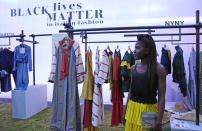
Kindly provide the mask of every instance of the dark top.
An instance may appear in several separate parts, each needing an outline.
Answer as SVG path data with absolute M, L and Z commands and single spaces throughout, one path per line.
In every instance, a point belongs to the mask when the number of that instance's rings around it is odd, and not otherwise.
M 166 74 L 171 74 L 171 60 L 169 59 L 168 52 L 166 49 L 162 48 L 162 54 L 161 59 L 161 63 L 164 67 L 166 71 Z
M 134 100 L 132 101 L 146 104 L 154 104 L 158 101 L 156 100 L 158 84 L 157 74 L 156 76 L 156 80 L 154 84 L 155 85 L 150 85 L 151 86 L 153 86 L 155 90 L 151 91 L 150 90 L 149 86 L 149 82 L 147 79 L 147 74 L 146 72 L 142 73 L 138 73 L 136 69 L 136 65 L 134 68 L 135 68 L 133 72 L 132 70 L 132 77 L 131 94 L 131 100 Z
M 179 87 L 184 97 L 187 96 L 187 91 L 186 76 L 184 64 L 183 51 L 179 46 L 176 46 L 175 49 L 176 49 L 176 53 L 173 59 L 173 64 L 172 62 L 173 68 L 173 82 L 179 83 Z
M 11 86 L 11 78 L 10 74 L 13 74 L 14 80 L 16 83 L 16 77 L 17 73 L 16 71 L 12 71 L 13 65 L 13 61 L 14 53 L 11 51 L 7 49 L 3 49 L 5 50 L 1 50 L 0 53 L 0 71 L 3 70 L 5 70 L 8 74 L 4 77 L 0 79 L 1 83 L 1 91 L 3 92 L 7 92 L 11 90 L 12 89 Z

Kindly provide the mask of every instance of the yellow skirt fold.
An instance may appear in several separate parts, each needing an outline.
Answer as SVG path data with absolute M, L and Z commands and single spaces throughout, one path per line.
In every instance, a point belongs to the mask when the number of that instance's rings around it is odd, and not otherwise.
M 125 131 L 144 131 L 146 130 L 142 130 L 141 125 L 141 112 L 157 112 L 158 107 L 156 102 L 156 104 L 144 104 L 135 102 L 131 100 L 129 100 L 127 107 L 126 115 L 125 116 L 126 122 L 125 127 Z

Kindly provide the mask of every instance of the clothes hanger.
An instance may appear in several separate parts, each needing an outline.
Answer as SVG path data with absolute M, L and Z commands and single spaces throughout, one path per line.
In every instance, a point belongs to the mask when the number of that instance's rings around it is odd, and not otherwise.
M 109 44 L 108 43 L 107 49 L 110 53 L 111 51 Z
M 130 47 L 130 43 L 129 42 L 128 48 L 128 52 L 131 53 L 132 52 Z
M 164 44 L 163 48 L 167 50 L 167 46 L 168 45 Z
M 24 41 L 22 41 L 20 45 L 23 49 L 24 47 Z

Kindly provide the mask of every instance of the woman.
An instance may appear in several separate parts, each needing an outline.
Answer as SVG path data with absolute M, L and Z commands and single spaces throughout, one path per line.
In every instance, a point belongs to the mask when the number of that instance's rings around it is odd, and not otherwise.
M 165 102 L 166 80 L 166 72 L 163 66 L 158 63 L 157 60 L 157 53 L 155 43 L 153 39 L 150 35 L 138 35 L 137 38 L 137 42 L 135 46 L 134 55 L 136 60 L 141 60 L 141 62 L 132 66 L 131 69 L 131 83 L 129 91 L 128 98 L 125 111 L 124 119 L 123 123 L 125 124 L 125 131 L 142 131 L 141 122 L 141 112 L 157 112 L 157 118 L 156 122 L 152 127 L 152 131 L 157 131 L 161 130 L 161 124 L 165 106 Z M 156 99 L 157 93 L 157 91 L 158 93 L 158 103 Z

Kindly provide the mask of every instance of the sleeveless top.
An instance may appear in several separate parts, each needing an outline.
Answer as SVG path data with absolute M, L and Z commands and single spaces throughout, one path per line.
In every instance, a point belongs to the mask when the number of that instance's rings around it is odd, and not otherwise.
M 149 85 L 149 82 L 147 78 L 147 72 L 142 73 L 138 73 L 136 69 L 136 65 L 133 66 L 135 67 L 131 69 L 131 79 L 132 77 L 131 86 L 131 97 L 130 99 L 135 102 L 146 104 L 154 104 L 158 101 L 156 99 L 158 86 L 158 82 L 157 75 L 155 75 L 155 81 L 153 85 Z M 154 91 L 150 91 L 150 87 L 148 86 L 153 86 Z

